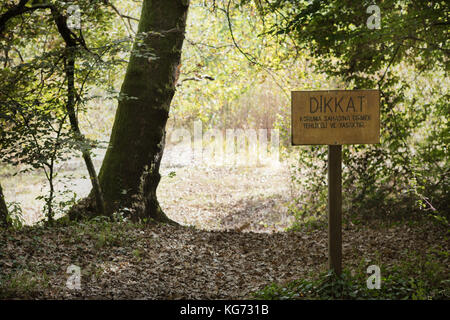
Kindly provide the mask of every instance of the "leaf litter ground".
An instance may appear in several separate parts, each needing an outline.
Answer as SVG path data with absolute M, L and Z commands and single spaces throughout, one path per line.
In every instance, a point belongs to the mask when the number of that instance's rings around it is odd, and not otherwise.
M 273 282 L 285 283 L 326 270 L 327 260 L 327 225 L 314 229 L 292 232 L 283 231 L 292 222 L 285 205 L 289 198 L 288 177 L 283 168 L 265 168 L 234 169 L 176 168 L 175 176 L 167 174 L 174 168 L 166 168 L 159 194 L 164 209 L 170 217 L 185 226 L 138 225 L 127 222 L 113 223 L 101 221 L 70 225 L 62 225 L 51 228 L 36 226 L 0 234 L 0 270 L 2 297 L 49 299 L 234 299 L 251 298 L 251 293 Z M 432 251 L 448 251 L 448 234 L 433 223 L 397 224 L 388 226 L 377 224 L 357 225 L 345 225 L 343 232 L 343 260 L 346 267 L 374 264 L 392 265 L 401 262 L 411 251 L 422 257 Z M 68 265 L 78 265 L 81 270 L 81 290 L 71 290 L 66 287 Z M 449 266 L 448 256 L 438 256 L 442 264 Z

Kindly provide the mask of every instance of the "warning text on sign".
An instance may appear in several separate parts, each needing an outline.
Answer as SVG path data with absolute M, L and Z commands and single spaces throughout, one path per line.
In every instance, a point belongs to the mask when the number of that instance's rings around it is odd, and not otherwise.
M 330 145 L 353 144 L 372 144 L 379 143 L 380 135 L 380 121 L 379 100 L 380 98 L 378 90 L 337 90 L 333 91 L 292 91 L 292 145 L 299 145 L 324 144 Z

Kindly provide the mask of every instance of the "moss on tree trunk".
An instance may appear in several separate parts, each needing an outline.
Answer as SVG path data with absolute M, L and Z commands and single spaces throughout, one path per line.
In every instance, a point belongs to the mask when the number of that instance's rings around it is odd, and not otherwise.
M 156 196 L 156 189 L 160 179 L 159 168 L 164 147 L 165 129 L 171 102 L 174 95 L 184 36 L 189 2 L 184 0 L 144 0 L 138 31 L 122 87 L 118 106 L 108 148 L 99 175 L 99 179 L 105 201 L 106 213 L 110 214 L 121 208 L 132 208 L 136 202 L 140 203 L 137 215 L 163 221 L 169 221 L 159 206 Z M 92 201 L 87 200 L 87 206 L 92 206 Z

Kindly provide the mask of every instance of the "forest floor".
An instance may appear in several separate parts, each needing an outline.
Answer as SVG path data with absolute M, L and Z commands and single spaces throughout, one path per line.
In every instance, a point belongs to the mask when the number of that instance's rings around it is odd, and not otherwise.
M 327 232 L 325 227 L 307 232 L 260 233 L 229 231 L 206 231 L 191 227 L 173 226 L 137 225 L 126 222 L 115 223 L 103 221 L 82 224 L 27 228 L 18 231 L 1 234 L 0 276 L 3 281 L 0 290 L 2 298 L 75 299 L 229 299 L 252 298 L 251 293 L 261 289 L 271 283 L 286 283 L 296 279 L 308 278 L 326 269 L 327 255 Z M 418 272 L 429 272 L 428 264 L 432 262 L 447 269 L 430 270 L 448 278 L 448 241 L 434 224 L 417 224 L 413 226 L 404 225 L 380 226 L 346 226 L 343 231 L 343 259 L 345 267 L 355 271 L 374 263 L 383 267 L 409 262 Z M 66 287 L 68 277 L 67 268 L 73 264 L 81 268 L 81 290 L 71 290 Z
M 183 226 L 133 224 L 129 221 L 111 222 L 100 219 L 78 223 L 62 222 L 52 227 L 38 225 L 0 234 L 0 298 L 81 299 L 233 299 L 252 298 L 252 293 L 272 283 L 287 283 L 296 279 L 309 278 L 327 269 L 327 225 L 323 225 L 286 232 L 293 220 L 286 207 L 290 199 L 289 173 L 285 166 L 226 168 L 187 167 L 165 165 L 162 169 L 163 176 L 158 193 L 161 205 L 170 218 L 178 222 Z M 391 223 L 373 222 L 356 225 L 350 222 L 343 225 L 343 265 L 353 272 L 364 273 L 368 265 L 377 264 L 383 268 L 408 263 L 415 272 L 438 272 L 441 278 L 449 278 L 448 231 L 428 220 L 405 223 Z M 81 290 L 71 290 L 65 285 L 69 275 L 66 269 L 71 265 L 79 266 L 81 271 Z
M 228 299 L 251 298 L 251 293 L 261 289 L 271 283 L 286 283 L 295 279 L 308 278 L 325 270 L 327 259 L 327 232 L 325 228 L 301 232 L 260 233 L 229 231 L 206 231 L 190 227 L 174 226 L 136 225 L 129 222 L 114 223 L 103 221 L 97 221 L 82 224 L 64 225 L 53 227 L 28 227 L 21 230 L 1 234 L 0 274 L 2 281 L 0 298 L 78 299 Z M 448 242 L 434 224 L 416 224 L 412 226 L 405 225 L 379 226 L 345 226 L 343 233 L 343 259 L 345 267 L 353 270 L 373 264 L 385 267 L 408 261 L 419 272 L 428 272 L 427 264 L 439 262 L 439 266 L 447 266 L 445 270 L 431 270 L 443 273 L 448 280 Z M 71 290 L 66 287 L 68 277 L 67 268 L 73 264 L 81 268 L 81 290 Z

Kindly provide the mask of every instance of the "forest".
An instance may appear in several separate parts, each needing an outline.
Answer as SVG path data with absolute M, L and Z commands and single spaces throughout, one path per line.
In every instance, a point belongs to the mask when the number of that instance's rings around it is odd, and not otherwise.
M 0 0 L 0 300 L 245 300 L 255 304 L 251 311 L 265 316 L 270 300 L 371 300 L 450 300 L 450 178 L 449 27 L 450 5 L 448 1 L 364 0 Z M 179 315 L 213 315 L 214 309 L 186 305 L 176 310 Z M 250 314 L 249 309 L 229 309 L 230 313 Z

